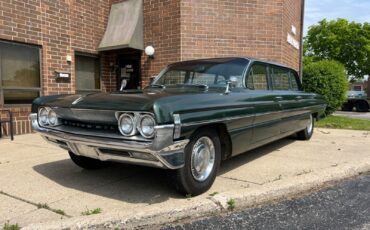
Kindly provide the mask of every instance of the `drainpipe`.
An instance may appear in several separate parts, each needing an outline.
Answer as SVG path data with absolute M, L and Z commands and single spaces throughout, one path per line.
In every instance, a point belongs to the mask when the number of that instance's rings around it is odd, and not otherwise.
M 304 29 L 304 25 L 305 7 L 305 0 L 302 0 L 301 5 L 301 19 L 300 32 L 301 30 L 300 39 L 300 50 L 299 71 L 301 80 L 302 82 L 303 72 L 303 40 L 304 36 L 303 35 Z

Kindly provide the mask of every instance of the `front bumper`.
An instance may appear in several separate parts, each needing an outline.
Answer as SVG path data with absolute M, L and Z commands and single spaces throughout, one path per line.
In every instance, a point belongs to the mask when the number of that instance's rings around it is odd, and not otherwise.
M 184 148 L 190 140 L 173 141 L 174 125 L 170 125 L 156 126 L 156 136 L 152 141 L 146 142 L 131 140 L 126 140 L 94 136 L 77 133 L 66 132 L 50 128 L 46 128 L 39 126 L 36 112 L 30 115 L 33 130 L 40 133 L 48 142 L 56 145 L 62 148 L 72 152 L 77 155 L 84 156 L 105 161 L 116 161 L 126 163 L 149 166 L 167 169 L 177 169 L 183 167 L 184 163 Z

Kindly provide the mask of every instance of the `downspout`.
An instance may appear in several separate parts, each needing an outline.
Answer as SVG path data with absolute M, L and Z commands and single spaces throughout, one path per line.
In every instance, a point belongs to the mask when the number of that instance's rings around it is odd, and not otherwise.
M 299 70 L 301 81 L 302 83 L 303 71 L 303 41 L 304 35 L 303 37 L 304 29 L 304 25 L 305 7 L 305 0 L 302 0 L 301 4 L 301 19 L 300 32 L 301 30 L 300 39 L 300 55 L 299 66 Z

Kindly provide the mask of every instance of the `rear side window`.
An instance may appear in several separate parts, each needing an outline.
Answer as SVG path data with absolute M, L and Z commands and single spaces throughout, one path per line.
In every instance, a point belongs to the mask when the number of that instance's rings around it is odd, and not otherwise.
M 246 87 L 250 89 L 259 90 L 267 90 L 268 88 L 267 73 L 267 69 L 265 65 L 259 64 L 255 64 L 251 67 L 246 84 Z
M 271 70 L 271 76 L 274 90 L 289 90 L 290 88 L 290 77 L 289 70 L 287 69 L 276 67 L 272 67 Z
M 299 89 L 300 91 L 298 82 L 299 80 L 298 75 L 292 71 L 290 71 L 290 89 L 294 91 L 299 91 Z

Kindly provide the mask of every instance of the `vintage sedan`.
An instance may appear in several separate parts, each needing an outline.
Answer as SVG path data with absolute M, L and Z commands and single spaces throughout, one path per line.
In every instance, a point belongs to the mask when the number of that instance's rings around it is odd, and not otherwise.
M 323 117 L 326 104 L 320 95 L 303 92 L 297 71 L 278 64 L 246 58 L 219 58 L 180 62 L 169 65 L 159 74 L 149 86 L 142 90 L 130 90 L 111 93 L 96 93 L 85 95 L 47 96 L 34 99 L 31 116 L 33 129 L 41 134 L 47 141 L 67 150 L 73 162 L 84 169 L 95 169 L 104 166 L 107 161 L 113 161 L 171 169 L 176 187 L 182 193 L 195 195 L 205 192 L 213 184 L 221 161 L 282 138 L 293 135 L 302 140 L 310 140 L 314 129 L 314 121 Z

